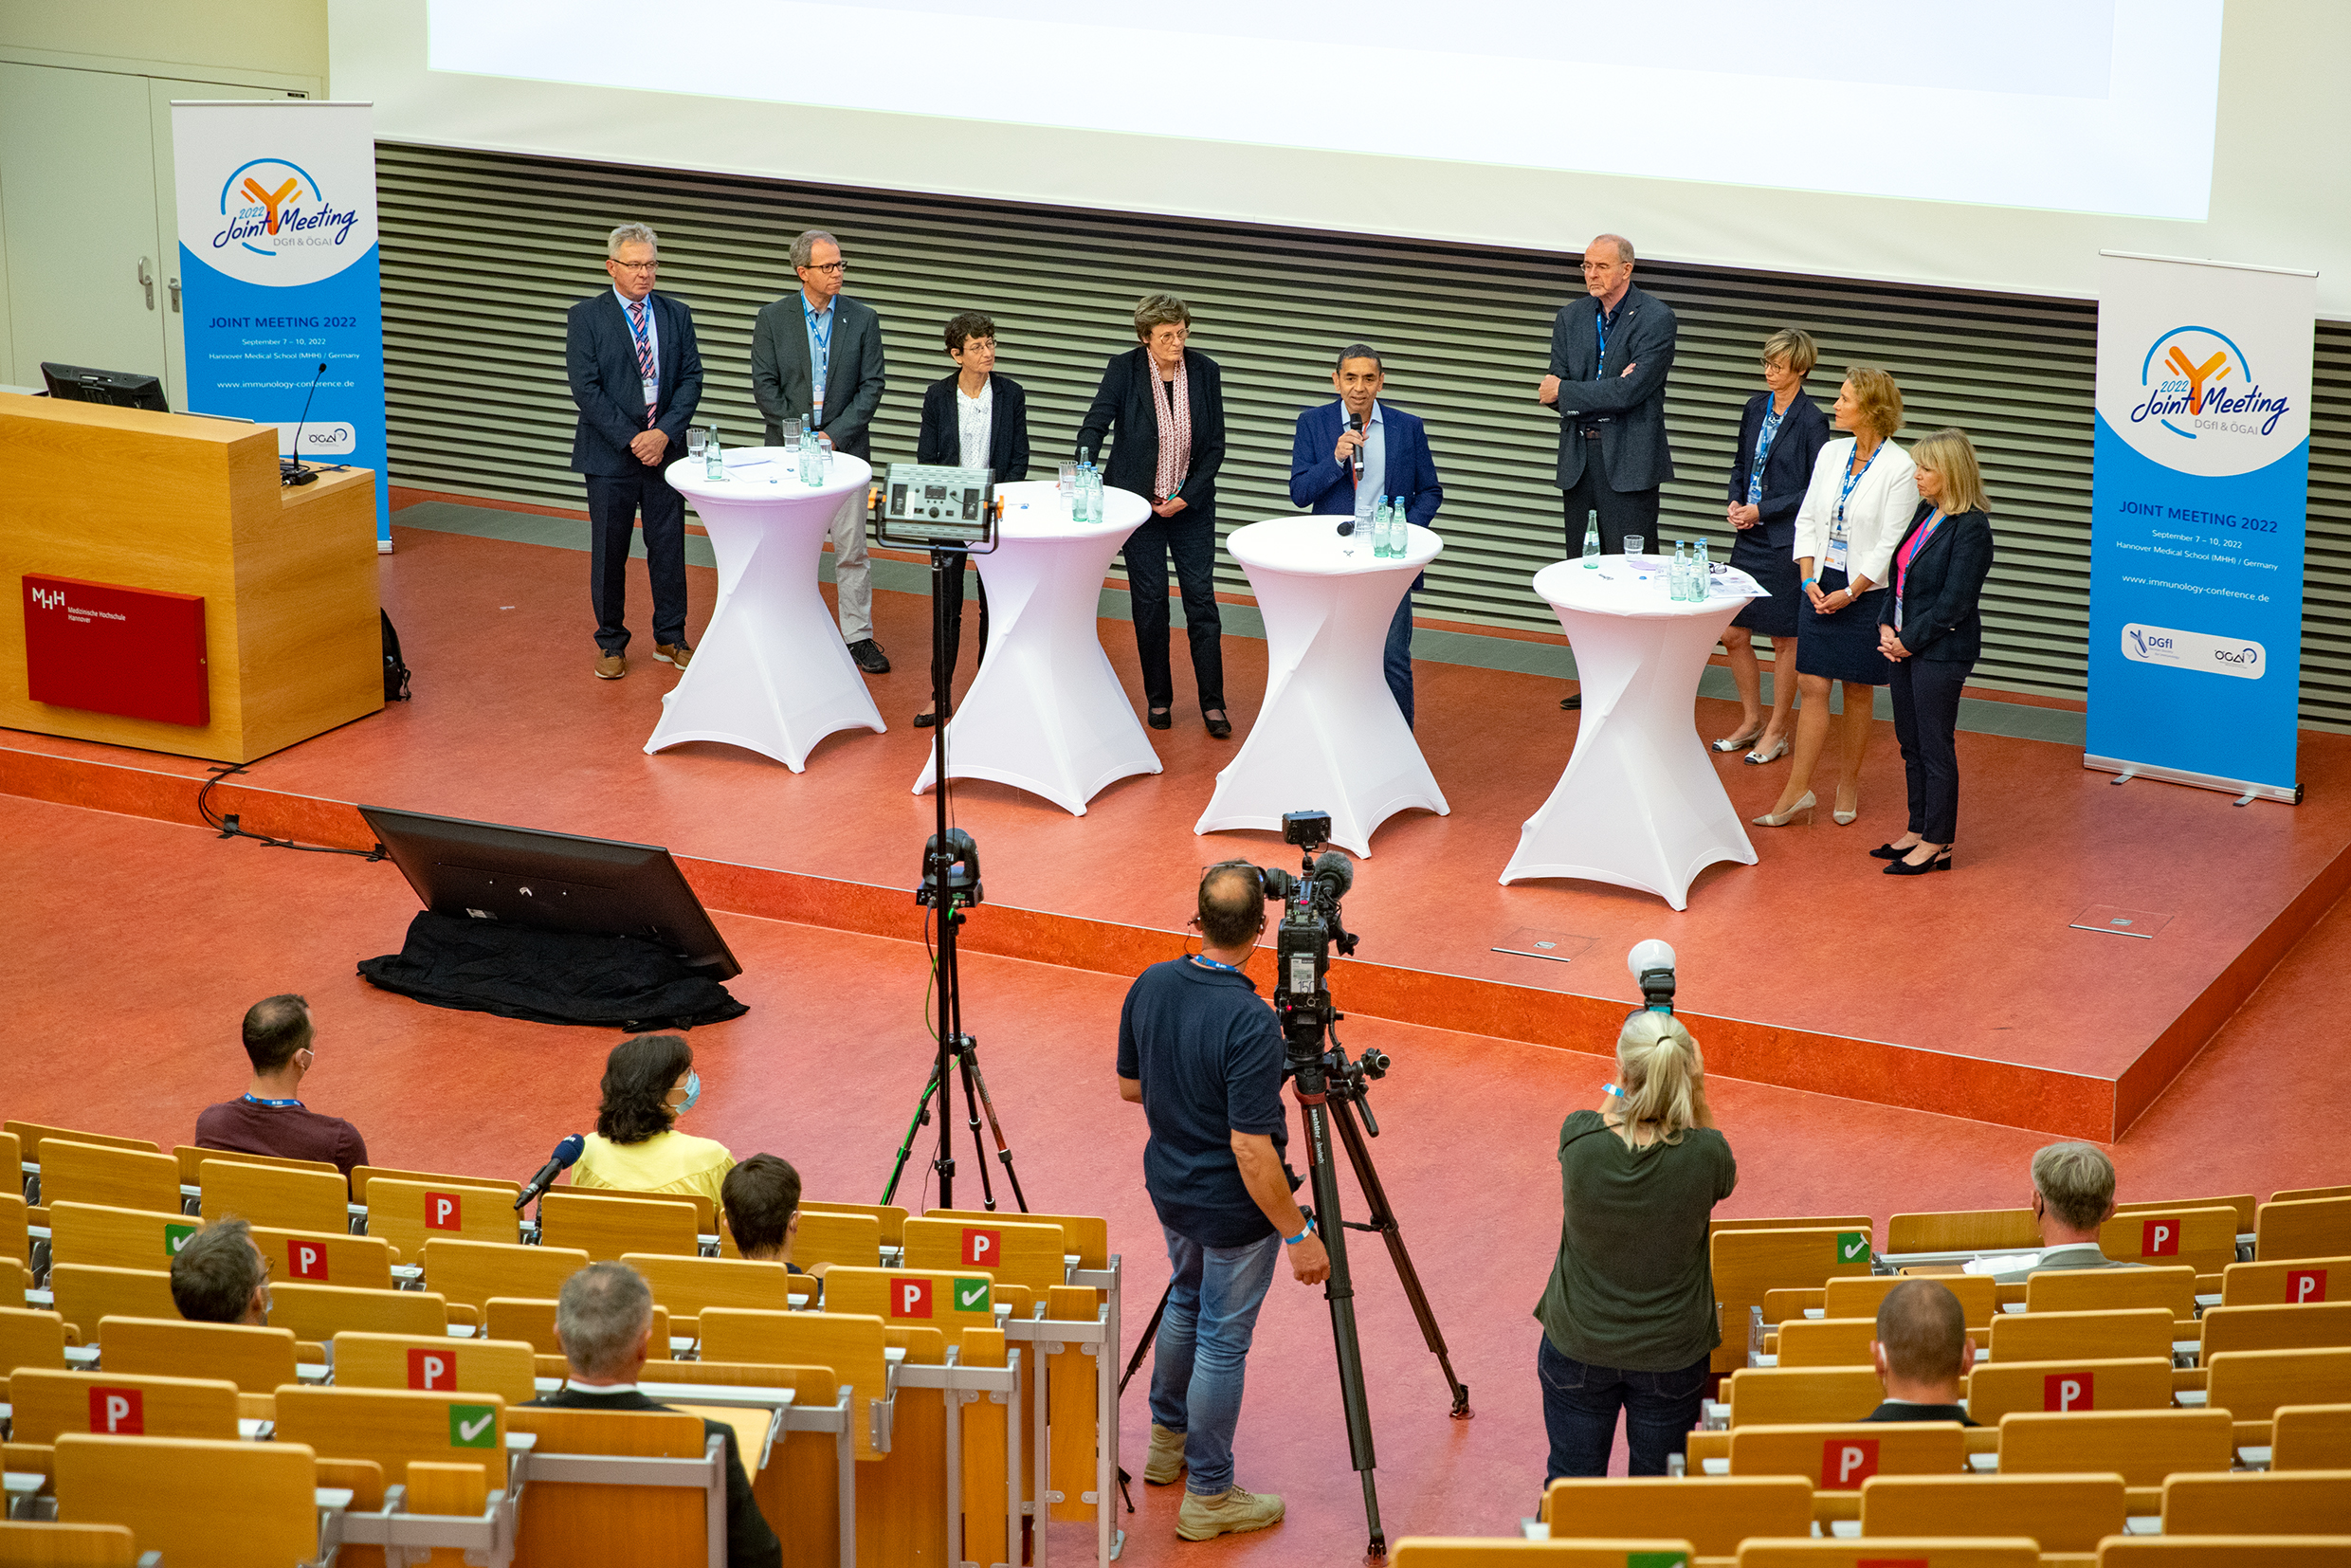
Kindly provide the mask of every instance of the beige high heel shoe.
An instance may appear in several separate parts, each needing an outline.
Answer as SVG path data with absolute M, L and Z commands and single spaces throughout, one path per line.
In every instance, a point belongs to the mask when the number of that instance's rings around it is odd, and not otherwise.
M 1813 792 L 1808 791 L 1783 812 L 1768 813 L 1751 819 L 1752 825 L 1775 828 L 1788 826 L 1799 812 L 1804 816 L 1807 827 L 1811 825 L 1816 803 Z
M 1856 791 L 1855 807 L 1850 811 L 1832 807 L 1832 819 L 1837 826 L 1850 826 L 1858 817 L 1858 799 Z

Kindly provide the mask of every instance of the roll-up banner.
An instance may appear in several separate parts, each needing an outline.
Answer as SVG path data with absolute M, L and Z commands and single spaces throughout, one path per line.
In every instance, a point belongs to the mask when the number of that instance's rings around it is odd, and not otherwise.
M 2102 252 L 2095 432 L 2086 767 L 2262 797 L 2298 802 L 2297 737 L 2316 275 L 2310 272 Z
M 383 354 L 372 109 L 365 103 L 277 100 L 173 102 L 188 406 L 192 411 L 244 417 L 279 429 L 279 452 L 310 463 L 364 466 L 375 471 L 379 551 L 390 550 Z

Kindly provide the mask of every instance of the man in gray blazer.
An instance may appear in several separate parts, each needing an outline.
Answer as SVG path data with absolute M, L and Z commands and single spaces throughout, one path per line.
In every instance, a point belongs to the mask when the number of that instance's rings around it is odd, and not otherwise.
M 830 436 L 834 451 L 870 460 L 869 428 L 885 386 L 884 358 L 878 316 L 871 307 L 840 295 L 846 267 L 838 242 L 828 232 L 811 229 L 795 237 L 790 253 L 801 288 L 761 309 L 756 319 L 751 358 L 754 393 L 764 419 L 766 445 L 781 445 L 783 420 L 791 417 Z M 866 502 L 862 494 L 845 502 L 831 529 L 840 629 L 857 665 L 868 674 L 887 673 L 891 665 L 872 634 Z
M 1581 266 L 1588 296 L 1560 308 L 1555 321 L 1548 373 L 1539 385 L 1539 402 L 1555 407 L 1562 417 L 1556 479 L 1562 493 L 1567 556 L 1580 556 L 1589 514 L 1596 510 L 1603 552 L 1621 555 L 1627 533 L 1638 534 L 1655 545 L 1662 482 L 1674 476 L 1664 419 L 1664 387 L 1674 355 L 1678 323 L 1668 306 L 1632 284 L 1634 247 L 1621 236 L 1602 234 L 1588 245 Z M 1579 708 L 1580 695 L 1570 695 L 1561 707 Z

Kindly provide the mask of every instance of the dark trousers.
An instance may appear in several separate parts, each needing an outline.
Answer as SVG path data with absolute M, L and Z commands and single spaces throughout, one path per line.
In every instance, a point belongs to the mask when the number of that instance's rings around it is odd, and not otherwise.
M 1962 688 L 1973 664 L 1911 658 L 1893 662 L 1889 692 L 1895 731 L 1904 763 L 1909 809 L 1908 830 L 1929 843 L 1947 846 L 1955 841 L 1959 793 L 1959 775 L 1956 754 L 1956 721 Z
M 1680 1372 L 1652 1373 L 1586 1365 L 1556 1350 L 1545 1334 L 1540 1340 L 1538 1365 L 1549 1447 L 1546 1482 L 1565 1478 L 1595 1478 L 1606 1476 L 1620 1410 L 1623 1413 L 1630 1451 L 1630 1475 L 1666 1475 L 1668 1455 L 1685 1450 L 1686 1435 L 1698 1419 L 1710 1370 L 1710 1355 Z
M 938 591 L 946 616 L 940 637 L 943 665 L 934 663 L 933 700 L 935 707 L 943 714 L 948 694 L 939 688 L 939 673 L 942 668 L 950 686 L 959 653 L 963 612 L 966 592 L 965 571 L 966 556 L 955 555 L 948 557 L 948 570 Z M 989 612 L 984 578 L 974 584 L 978 611 L 978 637 L 977 659 L 983 661 L 989 628 Z
M 1603 553 L 1621 555 L 1626 533 L 1642 534 L 1653 555 L 1659 542 L 1656 526 L 1660 516 L 1660 491 L 1656 488 L 1627 492 L 1612 489 L 1603 474 L 1599 441 L 1586 439 L 1586 462 L 1576 483 L 1563 492 L 1563 519 L 1568 558 L 1581 556 L 1588 513 L 1597 510 Z
M 1408 589 L 1394 614 L 1386 637 L 1382 671 L 1409 729 L 1414 724 L 1414 710 L 1411 644 L 1412 629 L 1412 594 Z
M 629 476 L 585 476 L 592 527 L 592 599 L 597 621 L 596 643 L 605 653 L 622 654 L 631 638 L 626 623 L 627 571 L 640 509 L 653 601 L 652 630 L 657 645 L 683 645 L 687 614 L 683 497 L 668 485 L 661 471 L 649 468 Z
M 1187 620 L 1187 632 L 1199 705 L 1203 711 L 1225 708 L 1221 647 L 1221 620 L 1212 585 L 1216 538 L 1212 510 L 1189 507 L 1172 518 L 1151 517 L 1127 538 L 1123 552 L 1146 700 L 1151 708 L 1172 707 L 1174 691 L 1169 650 L 1168 561 L 1172 554 Z

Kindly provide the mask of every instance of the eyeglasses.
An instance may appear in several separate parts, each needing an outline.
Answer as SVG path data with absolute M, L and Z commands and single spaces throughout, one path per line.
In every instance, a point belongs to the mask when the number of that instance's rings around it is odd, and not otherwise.
M 614 260 L 610 264 L 619 270 L 627 272 L 649 272 L 656 271 L 659 264 L 657 260 L 636 263 L 629 263 Z
M 847 263 L 840 261 L 829 264 L 811 264 L 798 269 L 805 271 L 814 271 L 830 275 L 840 275 L 845 271 Z
M 1597 273 L 1606 274 L 1625 264 L 1620 263 L 1600 263 L 1587 262 L 1581 264 L 1580 270 L 1586 275 Z

